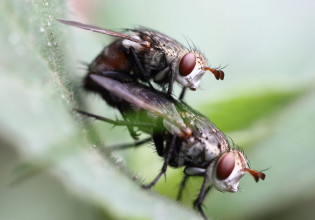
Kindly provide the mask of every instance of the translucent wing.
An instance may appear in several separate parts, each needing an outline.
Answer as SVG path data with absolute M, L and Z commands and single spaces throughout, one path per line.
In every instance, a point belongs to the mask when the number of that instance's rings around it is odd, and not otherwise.
M 98 27 L 91 25 L 89 25 L 74 21 L 70 21 L 58 19 L 59 22 L 64 24 L 72 26 L 86 30 L 99 33 L 108 35 L 120 38 L 127 39 L 134 42 L 139 44 L 148 48 L 150 47 L 150 43 L 146 41 L 140 40 L 127 35 L 109 30 Z
M 116 80 L 111 79 L 100 75 L 91 74 L 90 77 L 93 81 L 116 96 L 143 109 L 147 110 L 160 117 L 166 120 L 174 126 L 176 126 L 180 132 L 176 135 L 184 137 L 189 137 L 191 134 L 191 129 L 186 127 L 175 106 L 170 100 L 166 98 L 164 94 L 142 87 L 138 84 L 122 83 Z

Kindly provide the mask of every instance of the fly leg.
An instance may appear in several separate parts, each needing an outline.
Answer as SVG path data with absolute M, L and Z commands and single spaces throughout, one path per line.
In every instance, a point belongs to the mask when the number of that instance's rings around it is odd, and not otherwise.
M 208 180 L 209 179 L 207 175 L 210 175 L 206 173 L 206 169 L 198 167 L 186 167 L 184 170 L 185 175 L 188 176 L 203 176 L 204 178 L 200 191 L 197 198 L 194 202 L 194 208 L 197 209 L 204 219 L 207 219 L 202 209 L 202 204 L 207 194 L 211 188 L 211 186 L 207 186 Z
M 173 90 L 173 86 L 175 79 L 175 74 L 176 64 L 174 61 L 170 66 L 169 74 L 169 78 L 167 95 L 170 97 L 171 97 Z
M 182 181 L 180 185 L 180 188 L 177 195 L 177 201 L 181 201 L 184 188 L 185 188 L 187 181 L 189 177 L 190 176 L 185 174 L 185 176 L 184 176 Z
M 155 147 L 157 152 L 159 156 L 163 157 L 164 150 L 164 146 L 163 142 L 164 144 L 163 136 L 161 134 L 157 133 L 154 132 L 152 136 Z
M 156 124 L 141 122 L 131 122 L 123 120 L 114 120 L 97 115 L 90 113 L 77 109 L 72 109 L 76 112 L 86 116 L 94 118 L 98 120 L 106 122 L 114 125 L 115 126 L 131 126 L 135 127 L 139 126 L 150 127 L 154 127 L 155 125 Z
M 207 177 L 205 176 L 199 193 L 197 198 L 194 202 L 194 208 L 198 210 L 198 211 L 205 220 L 207 219 L 207 218 L 202 209 L 202 204 L 208 192 L 210 191 L 211 187 L 211 186 L 206 187 L 207 183 Z
M 163 157 L 164 153 L 164 140 L 165 138 L 163 130 L 160 128 L 164 128 L 163 121 L 160 117 L 156 122 L 156 127 L 153 128 L 153 131 L 152 136 L 153 140 L 157 153 L 160 157 Z
M 153 187 L 155 185 L 162 175 L 166 173 L 167 167 L 172 155 L 175 148 L 176 138 L 177 140 L 177 135 L 173 135 L 172 139 L 169 146 L 166 148 L 166 152 L 164 158 L 164 162 L 162 168 L 160 172 L 156 177 L 151 183 L 147 185 L 143 185 L 144 190 L 145 189 L 149 189 Z
M 183 87 L 179 97 L 179 100 L 183 100 L 184 96 L 185 96 L 186 90 L 187 89 L 185 86 L 184 89 Z
M 172 71 L 172 67 L 169 73 L 170 73 L 169 80 L 169 82 L 167 94 L 170 98 L 171 97 L 173 90 L 173 84 L 175 80 L 175 74 L 173 70 Z
M 138 57 L 134 48 L 132 47 L 130 47 L 130 51 L 134 61 L 136 64 L 137 68 L 139 71 L 141 75 L 144 79 L 149 85 L 153 90 L 154 88 L 150 82 L 151 75 L 149 74 L 151 73 L 145 72 L 145 71 L 142 64 L 141 63 Z
M 81 110 L 75 109 L 73 110 L 83 115 L 90 117 L 112 124 L 116 126 L 125 126 L 129 127 L 138 126 L 150 126 L 150 127 L 154 126 L 154 125 L 146 123 L 139 122 L 139 123 L 125 121 L 123 120 L 114 120 L 110 119 L 100 116 L 90 113 Z M 119 150 L 126 149 L 132 147 L 137 147 L 142 145 L 151 141 L 153 139 L 150 137 L 133 143 L 126 144 L 122 144 L 110 147 L 111 150 Z
M 142 145 L 151 141 L 152 141 L 152 140 L 151 136 L 150 138 L 147 138 L 139 141 L 133 142 L 135 143 L 121 144 L 112 146 L 109 148 L 111 151 L 118 150 L 122 150 L 133 147 L 138 147 Z

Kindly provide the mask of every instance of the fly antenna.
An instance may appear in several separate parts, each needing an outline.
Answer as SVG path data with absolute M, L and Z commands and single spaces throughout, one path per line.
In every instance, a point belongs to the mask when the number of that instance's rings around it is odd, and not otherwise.
M 264 180 L 266 175 L 262 172 L 260 171 L 255 170 L 248 168 L 247 168 L 244 170 L 248 172 L 248 173 L 252 175 L 256 182 L 260 181 L 258 180 L 260 179 Z
M 209 71 L 214 74 L 214 75 L 217 80 L 221 79 L 222 81 L 224 78 L 224 72 L 220 69 L 214 69 L 210 67 L 205 67 L 204 69 Z

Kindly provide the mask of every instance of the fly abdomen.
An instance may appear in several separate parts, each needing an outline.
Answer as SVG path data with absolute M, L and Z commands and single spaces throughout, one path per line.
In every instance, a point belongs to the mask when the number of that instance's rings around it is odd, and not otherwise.
M 125 50 L 122 44 L 122 40 L 120 39 L 115 41 L 111 44 L 103 49 L 101 53 L 97 56 L 89 67 L 89 73 L 99 74 L 103 72 L 110 71 L 125 72 L 129 72 L 131 69 L 131 65 L 128 56 L 124 50 Z

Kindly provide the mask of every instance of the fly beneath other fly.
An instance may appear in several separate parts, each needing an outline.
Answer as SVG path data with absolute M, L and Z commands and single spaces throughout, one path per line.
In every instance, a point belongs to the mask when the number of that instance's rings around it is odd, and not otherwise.
M 89 74 L 94 74 L 101 75 L 108 72 L 125 72 L 144 82 L 147 82 L 152 88 L 151 80 L 161 86 L 163 91 L 170 96 L 172 95 L 174 80 L 184 88 L 180 95 L 180 99 L 183 99 L 186 89 L 196 90 L 200 83 L 202 77 L 206 71 L 212 72 L 217 80 L 224 80 L 224 72 L 219 68 L 211 68 L 207 63 L 205 58 L 200 52 L 195 49 L 191 49 L 187 48 L 175 40 L 161 33 L 151 29 L 145 28 L 127 29 L 130 33 L 130 35 L 120 33 L 94 26 L 83 24 L 75 21 L 57 20 L 61 23 L 79 28 L 120 38 L 109 45 L 105 47 L 102 51 L 89 66 Z M 93 91 L 93 87 L 90 86 L 90 79 L 88 75 L 85 79 L 85 88 Z
M 119 110 L 124 120 L 113 120 L 79 110 L 76 111 L 81 114 L 119 126 L 127 126 L 127 128 L 135 133 L 142 132 L 149 134 L 149 138 L 130 144 L 117 146 L 119 149 L 137 146 L 153 141 L 158 155 L 165 159 L 160 172 L 152 182 L 142 187 L 146 188 L 150 188 L 154 186 L 163 174 L 165 174 L 168 166 L 175 167 L 185 167 L 184 172 L 184 177 L 178 195 L 178 199 L 180 199 L 187 180 L 191 176 L 198 176 L 203 177 L 203 182 L 198 195 L 194 203 L 194 206 L 206 220 L 206 216 L 202 209 L 202 204 L 208 192 L 213 187 L 220 191 L 237 192 L 240 179 L 244 176 L 246 172 L 252 175 L 257 183 L 259 179 L 265 180 L 265 174 L 250 168 L 245 154 L 239 148 L 231 147 L 229 142 L 225 135 L 207 118 L 193 109 L 182 101 L 170 97 L 163 93 L 141 84 L 133 80 L 130 75 L 121 73 L 108 73 L 103 75 L 91 74 L 89 76 L 98 92 L 109 105 Z

